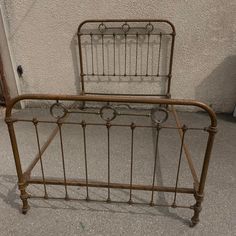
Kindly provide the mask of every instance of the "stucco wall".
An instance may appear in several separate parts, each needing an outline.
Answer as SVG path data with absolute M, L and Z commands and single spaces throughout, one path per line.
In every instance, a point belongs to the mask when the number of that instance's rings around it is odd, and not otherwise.
M 197 99 L 213 105 L 214 110 L 232 112 L 236 101 L 236 0 L 230 0 L 168 0 L 164 1 L 122 0 L 88 0 L 84 1 L 78 0 L 55 0 L 51 1 L 45 0 L 1 0 L 7 19 L 9 30 L 9 37 L 16 63 L 22 65 L 24 70 L 23 78 L 19 78 L 22 92 L 38 92 L 70 93 L 74 94 L 78 93 L 78 81 L 73 54 L 74 46 L 74 37 L 79 23 L 86 19 L 101 18 L 161 18 L 168 19 L 175 24 L 177 33 L 173 68 L 172 97 Z

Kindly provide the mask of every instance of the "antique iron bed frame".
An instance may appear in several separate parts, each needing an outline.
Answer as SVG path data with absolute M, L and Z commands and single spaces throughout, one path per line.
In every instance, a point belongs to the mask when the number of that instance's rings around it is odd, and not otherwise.
M 22 213 L 26 214 L 29 208 L 28 201 L 29 195 L 26 190 L 28 184 L 40 184 L 44 186 L 44 198 L 48 199 L 47 185 L 63 185 L 65 189 L 65 199 L 70 199 L 68 193 L 67 186 L 81 186 L 86 188 L 86 201 L 91 200 L 89 193 L 89 187 L 107 188 L 107 202 L 111 202 L 110 189 L 129 189 L 129 196 L 128 203 L 133 205 L 132 190 L 141 190 L 150 191 L 150 206 L 159 206 L 154 201 L 154 191 L 173 193 L 173 203 L 165 206 L 174 208 L 182 207 L 194 210 L 194 214 L 191 220 L 192 226 L 196 225 L 199 221 L 199 215 L 203 199 L 205 183 L 217 124 L 216 116 L 213 110 L 205 104 L 194 100 L 170 99 L 170 86 L 171 82 L 175 31 L 173 24 L 165 20 L 91 20 L 81 23 L 78 29 L 78 37 L 81 85 L 81 95 L 25 94 L 12 99 L 6 108 L 6 118 L 15 162 L 21 199 L 23 203 Z M 105 77 L 126 78 L 160 78 L 165 81 L 164 92 L 151 94 L 137 93 L 137 94 L 94 92 L 86 92 L 85 87 L 86 77 L 97 78 Z M 166 129 L 177 129 L 179 133 L 181 143 L 179 152 L 175 186 L 170 187 L 155 185 L 157 166 L 159 133 Z M 156 131 L 155 154 L 151 185 L 133 184 L 134 144 L 134 131 L 140 128 L 150 128 Z M 111 137 L 110 128 L 125 127 L 130 129 L 131 140 L 130 149 L 130 183 L 111 183 L 110 150 L 110 141 Z M 91 148 L 86 143 L 87 137 L 86 130 L 87 126 L 101 126 L 107 130 L 107 182 L 89 180 L 90 171 L 87 162 L 87 149 Z M 81 128 L 83 139 L 85 175 L 85 180 L 77 179 L 68 179 L 66 173 L 64 148 L 62 127 L 67 123 Z M 14 126 L 15 122 L 31 122 L 35 130 L 37 149 L 37 154 L 28 167 L 23 172 L 20 158 L 17 139 Z M 204 131 L 208 133 L 208 139 L 205 151 L 200 178 L 197 175 L 185 139 L 185 135 L 188 130 Z M 34 100 L 43 102 L 47 100 L 56 101 L 50 105 L 51 118 L 46 119 L 32 118 L 19 118 L 11 113 L 15 104 L 24 100 Z M 46 178 L 44 173 L 43 154 L 57 134 L 59 134 L 61 155 L 63 170 L 63 178 Z M 174 106 L 191 106 L 203 109 L 208 115 L 210 119 L 210 126 L 199 128 L 182 125 Z M 183 154 L 184 153 L 193 178 L 193 188 L 178 187 L 180 167 Z M 136 116 L 143 116 L 150 117 L 152 122 L 149 126 L 132 123 L 126 124 L 116 122 L 116 117 L 121 115 Z M 170 37 L 170 46 L 167 73 L 161 74 L 160 61 L 162 57 L 161 49 L 163 37 Z M 46 124 L 56 124 L 56 127 L 42 146 L 40 143 L 38 125 Z M 79 114 L 83 113 L 95 115 L 101 118 L 98 122 L 89 122 L 85 120 L 72 122 L 66 120 L 71 113 Z M 177 193 L 191 194 L 195 197 L 196 203 L 190 206 L 177 205 L 176 200 Z M 83 46 L 82 40 L 84 36 L 89 37 L 90 57 L 90 71 L 85 71 L 86 67 L 84 63 Z M 112 72 L 106 72 L 105 59 L 106 55 L 104 50 L 108 36 L 114 55 L 113 59 L 107 62 L 113 65 Z M 115 47 L 117 43 L 118 37 L 123 46 L 123 63 L 122 72 L 116 68 L 117 62 Z M 146 57 L 143 70 L 138 68 L 139 49 L 143 46 L 139 41 L 144 36 Z M 134 50 L 132 68 L 128 70 L 128 59 L 127 47 L 130 37 L 134 44 Z M 151 37 L 155 37 L 159 39 L 157 52 L 155 60 L 150 56 Z M 42 177 L 32 177 L 31 172 L 39 161 Z M 173 113 L 176 122 L 176 126 L 165 125 L 169 112 Z M 143 104 L 146 110 L 145 114 L 136 112 L 137 104 Z M 149 68 L 150 60 L 156 61 L 155 74 L 151 73 Z M 158 24 L 163 24 L 169 26 L 170 32 L 160 30 Z M 100 58 L 95 58 L 95 42 L 100 48 Z M 117 111 L 120 105 L 125 106 L 129 113 Z M 67 101 L 80 103 L 79 107 L 72 104 L 65 106 Z M 94 110 L 86 104 L 90 102 L 96 102 Z M 101 59 L 101 66 L 95 67 L 95 61 Z

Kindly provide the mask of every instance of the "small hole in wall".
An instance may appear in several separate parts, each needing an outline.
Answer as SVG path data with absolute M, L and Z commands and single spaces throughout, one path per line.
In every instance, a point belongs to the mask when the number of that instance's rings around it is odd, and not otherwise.
M 23 73 L 23 69 L 21 65 L 17 66 L 17 72 L 19 77 L 22 77 Z

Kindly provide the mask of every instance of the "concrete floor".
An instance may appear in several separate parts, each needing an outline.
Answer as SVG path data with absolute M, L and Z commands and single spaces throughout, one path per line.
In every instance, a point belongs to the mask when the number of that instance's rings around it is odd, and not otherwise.
M 22 215 L 19 211 L 21 204 L 16 184 L 17 180 L 9 138 L 2 111 L 1 110 L 0 129 L 1 133 L 0 140 L 1 155 L 0 162 L 0 236 L 11 235 L 208 235 L 236 235 L 235 223 L 236 219 L 236 170 L 236 120 L 228 115 L 218 115 L 219 131 L 216 138 L 206 186 L 205 197 L 199 223 L 195 228 L 190 228 L 188 225 L 193 213 L 190 209 L 172 209 L 160 207 L 152 207 L 143 205 L 111 204 L 92 202 L 55 200 L 29 199 L 31 208 L 27 215 Z M 160 141 L 160 150 L 161 154 L 158 163 L 157 183 L 173 185 L 176 172 L 176 163 L 179 149 L 175 147 L 178 143 L 176 134 L 171 135 L 167 132 Z M 134 181 L 146 183 L 150 183 L 151 172 L 153 163 L 153 131 L 146 131 L 136 135 L 137 140 L 135 157 L 137 161 L 135 165 L 135 172 L 140 175 Z M 129 162 L 126 162 L 129 149 L 127 142 L 121 135 L 129 137 L 129 133 L 125 133 L 118 130 L 114 135 L 112 154 L 113 181 L 119 180 L 128 181 Z M 102 179 L 106 178 L 106 172 L 100 171 L 106 162 L 105 150 L 102 144 L 104 140 L 100 131 L 95 129 L 87 142 L 95 142 L 93 149 L 88 152 L 88 158 L 93 156 L 93 160 L 89 159 L 88 163 L 93 172 L 91 178 Z M 71 138 L 65 138 L 65 151 L 68 158 L 66 162 L 70 178 L 79 173 L 83 177 L 84 169 L 79 163 L 83 159 L 75 161 L 82 147 L 78 133 L 73 129 L 66 129 L 62 132 L 69 132 Z M 23 166 L 30 160 L 35 149 L 35 144 L 30 142 L 34 140 L 32 128 L 26 125 L 17 127 L 19 134 L 19 142 L 24 148 L 19 152 L 23 154 Z M 59 155 L 56 139 L 45 154 L 52 156 L 45 159 L 46 176 L 54 175 L 61 175 L 59 161 L 55 162 Z M 199 154 L 204 146 L 205 139 L 199 133 L 195 133 L 186 139 L 192 147 L 191 152 L 198 171 L 202 165 L 196 161 L 200 158 Z M 180 113 L 185 123 L 189 124 L 193 123 L 195 127 L 203 127 L 208 121 L 206 115 L 202 113 Z M 181 167 L 180 185 L 191 187 L 190 175 L 185 161 Z M 105 199 L 107 191 L 92 188 L 89 195 L 94 199 Z M 127 191 L 112 191 L 112 199 L 126 201 L 128 195 Z M 171 202 L 173 195 L 157 193 L 154 200 L 163 203 Z M 148 202 L 150 194 L 134 192 L 134 200 L 138 202 Z M 69 195 L 73 197 L 84 198 L 84 192 L 81 188 L 69 188 Z M 64 196 L 63 188 L 50 187 L 48 191 L 50 196 Z M 178 202 L 193 204 L 193 197 L 178 195 Z M 34 186 L 28 189 L 31 194 L 43 195 L 41 186 Z M 40 130 L 42 142 L 49 132 L 51 127 L 45 127 Z M 37 165 L 33 175 L 40 175 Z M 33 114 L 38 114 L 37 109 Z M 115 155 L 119 151 L 119 155 Z

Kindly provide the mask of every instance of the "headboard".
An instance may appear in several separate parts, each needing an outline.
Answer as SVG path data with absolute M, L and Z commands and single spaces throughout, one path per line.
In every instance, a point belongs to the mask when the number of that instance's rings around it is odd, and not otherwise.
M 142 96 L 151 96 L 170 97 L 170 89 L 172 74 L 173 55 L 175 35 L 175 28 L 173 24 L 166 20 L 152 20 L 148 19 L 142 20 L 125 20 L 112 19 L 108 20 L 86 20 L 79 25 L 77 34 L 78 38 L 81 88 L 81 94 L 91 94 Z

